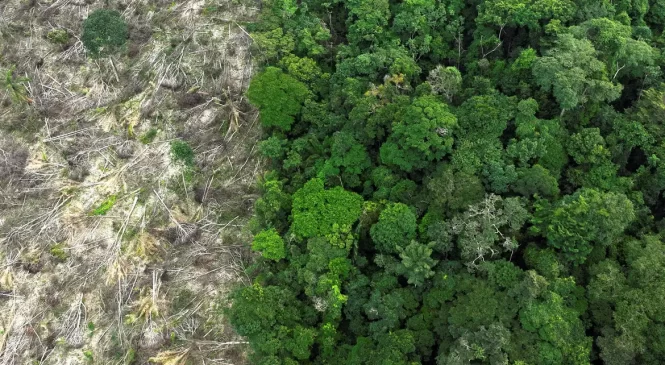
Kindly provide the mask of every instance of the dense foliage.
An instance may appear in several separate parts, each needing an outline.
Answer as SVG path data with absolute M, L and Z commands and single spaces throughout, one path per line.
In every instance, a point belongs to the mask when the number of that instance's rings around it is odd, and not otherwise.
M 99 9 L 90 14 L 87 19 L 83 22 L 83 30 L 81 40 L 89 54 L 94 58 L 96 58 L 110 55 L 116 52 L 124 46 L 128 37 L 128 25 L 117 10 Z
M 665 220 L 665 86 L 661 70 L 665 6 L 659 1 L 513 0 L 336 0 L 332 2 L 273 0 L 265 4 L 259 22 L 253 25 L 253 37 L 265 67 L 252 81 L 248 96 L 260 111 L 267 136 L 259 147 L 272 166 L 261 183 L 263 196 L 256 203 L 254 250 L 262 252 L 250 273 L 255 283 L 236 290 L 228 316 L 238 332 L 249 339 L 255 364 L 590 364 L 665 364 Z

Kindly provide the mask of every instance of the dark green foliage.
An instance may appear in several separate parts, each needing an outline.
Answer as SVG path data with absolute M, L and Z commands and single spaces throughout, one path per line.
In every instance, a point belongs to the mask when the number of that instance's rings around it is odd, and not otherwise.
M 386 253 L 397 253 L 404 249 L 416 235 L 417 224 L 415 215 L 407 205 L 400 203 L 396 203 L 390 205 L 383 210 L 379 216 L 379 220 L 371 229 L 371 235 L 378 251 Z
M 431 277 L 435 273 L 432 269 L 434 265 L 436 265 L 437 261 L 431 258 L 432 250 L 431 248 L 425 245 L 413 241 L 403 249 L 400 249 L 400 253 L 401 263 L 403 267 L 404 275 L 408 278 L 408 283 L 417 286 L 425 284 L 425 280 Z
M 359 176 L 370 167 L 371 161 L 365 147 L 354 139 L 349 133 L 341 132 L 336 132 L 332 139 L 331 156 L 324 166 L 322 173 L 325 176 L 341 176 L 344 183 L 350 187 L 355 187 L 360 185 L 361 181 Z
M 609 78 L 606 64 L 596 58 L 597 51 L 588 39 L 578 39 L 569 34 L 559 35 L 556 48 L 547 52 L 546 56 L 542 57 L 535 61 L 533 68 L 533 75 L 538 85 L 547 91 L 551 91 L 563 110 L 571 109 L 588 102 L 611 102 L 618 98 L 622 89 L 622 85 L 613 83 Z
M 513 190 L 518 193 L 528 197 L 535 195 L 548 198 L 558 196 L 559 189 L 557 180 L 552 176 L 548 170 L 539 165 L 535 165 L 530 168 L 520 168 L 517 172 L 517 178 L 513 185 Z
M 429 163 L 440 159 L 452 150 L 453 139 L 452 135 L 457 123 L 455 116 L 448 111 L 446 105 L 430 96 L 416 98 L 404 112 L 399 120 L 392 125 L 392 133 L 386 142 L 381 146 L 380 153 L 381 161 L 387 165 L 396 166 L 407 172 L 424 167 Z
M 431 199 L 430 203 L 434 208 L 441 209 L 447 208 L 453 210 L 461 210 L 479 201 L 484 197 L 485 193 L 481 180 L 473 174 L 463 172 L 453 173 L 449 166 L 440 165 L 439 169 L 435 173 L 426 183 L 427 189 L 429 190 Z
M 600 130 L 597 128 L 585 128 L 579 133 L 573 134 L 570 138 L 568 147 L 568 151 L 571 157 L 579 164 L 587 163 L 592 164 L 598 163 L 609 157 L 609 152 L 605 146 L 604 138 L 600 134 Z
M 659 237 L 649 236 L 641 240 L 626 240 L 623 249 L 624 254 L 617 260 L 609 259 L 599 263 L 591 268 L 591 281 L 587 289 L 593 319 L 602 330 L 602 336 L 597 340 L 601 350 L 601 358 L 608 364 L 616 364 L 634 362 L 649 364 L 657 364 L 665 360 L 662 343 L 665 312 L 659 303 L 665 290 L 665 259 L 663 255 L 665 245 Z M 616 308 L 613 316 L 607 316 L 612 307 Z
M 584 188 L 571 195 L 565 197 L 555 205 L 547 208 L 539 207 L 540 213 L 546 215 L 545 219 L 536 218 L 535 223 L 544 223 L 541 228 L 536 229 L 546 237 L 550 245 L 562 251 L 565 257 L 577 264 L 583 263 L 595 245 L 607 247 L 613 244 L 635 217 L 633 206 L 632 202 L 623 194 L 609 193 L 602 193 L 596 190 Z
M 150 128 L 146 133 L 142 135 L 139 139 L 143 144 L 148 144 L 152 142 L 155 138 L 157 136 L 158 130 L 154 128 Z
M 263 3 L 259 22 L 250 27 L 263 69 L 251 81 L 248 98 L 259 109 L 266 137 L 258 147 L 271 169 L 259 183 L 261 195 L 256 201 L 252 248 L 262 254 L 250 275 L 252 285 L 236 289 L 227 315 L 233 327 L 251 343 L 251 363 L 262 364 L 522 365 L 665 364 L 665 254 L 662 235 L 665 209 L 665 84 L 661 69 L 665 4 L 660 1 L 524 0 L 353 0 L 329 2 L 274 0 Z
M 531 303 L 521 310 L 519 316 L 522 327 L 529 332 L 537 333 L 540 341 L 537 342 L 538 364 L 588 364 L 588 358 L 592 339 L 585 337 L 583 324 L 574 310 L 565 306 L 564 298 L 555 293 L 549 293 L 540 301 Z
M 93 58 L 104 57 L 112 54 L 120 50 L 126 43 L 128 36 L 128 25 L 117 10 L 100 9 L 91 13 L 83 23 L 83 31 L 81 39 L 86 49 Z
M 469 99 L 461 105 L 457 113 L 459 117 L 460 135 L 467 139 L 485 139 L 492 140 L 498 138 L 506 128 L 509 120 L 515 115 L 512 107 L 515 101 L 502 95 L 485 95 L 481 96 L 475 96 Z
M 171 155 L 173 160 L 184 163 L 187 166 L 193 166 L 194 162 L 194 152 L 190 146 L 184 141 L 177 140 L 172 142 L 171 143 Z

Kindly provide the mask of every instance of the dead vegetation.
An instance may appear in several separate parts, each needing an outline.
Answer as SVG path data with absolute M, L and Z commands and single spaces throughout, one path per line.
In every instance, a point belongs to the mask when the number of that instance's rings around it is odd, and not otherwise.
M 229 329 L 222 313 L 225 296 L 233 283 L 246 279 L 245 268 L 249 261 L 247 224 L 256 198 L 255 182 L 262 169 L 255 146 L 260 133 L 256 115 L 243 96 L 252 72 L 251 40 L 241 24 L 256 13 L 251 4 L 214 0 L 120 0 L 113 5 L 129 23 L 128 49 L 113 58 L 89 60 L 79 38 L 81 23 L 90 12 L 105 5 L 102 0 L 7 0 L 0 3 L 0 72 L 15 68 L 12 77 L 13 88 L 0 87 L 0 336 L 0 364 L 80 364 L 89 363 L 118 364 L 163 363 L 243 364 L 245 343 Z M 170 151 L 172 141 L 184 141 L 195 153 L 191 166 L 174 160 Z M 12 89 L 25 97 L 11 96 Z

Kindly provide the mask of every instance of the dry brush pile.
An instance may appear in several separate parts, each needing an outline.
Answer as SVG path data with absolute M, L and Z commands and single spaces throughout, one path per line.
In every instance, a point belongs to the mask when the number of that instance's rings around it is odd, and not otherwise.
M 129 25 L 126 47 L 110 57 L 90 58 L 81 40 L 82 23 L 90 13 L 107 5 L 101 0 L 9 0 L 0 2 L 0 210 L 0 364 L 136 364 L 149 362 L 175 365 L 188 363 L 243 364 L 244 342 L 231 331 L 223 315 L 224 298 L 233 283 L 247 279 L 244 272 L 250 256 L 246 248 L 248 223 L 257 194 L 254 183 L 262 170 L 255 146 L 260 134 L 257 116 L 243 96 L 252 72 L 251 38 L 242 25 L 256 14 L 255 3 L 232 0 L 122 0 L 109 3 L 110 8 L 118 11 Z

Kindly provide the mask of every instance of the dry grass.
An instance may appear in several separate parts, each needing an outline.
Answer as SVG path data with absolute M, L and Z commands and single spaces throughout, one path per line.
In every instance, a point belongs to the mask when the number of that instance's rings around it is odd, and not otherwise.
M 0 90 L 0 218 L 0 364 L 84 364 L 91 359 L 101 364 L 145 363 L 148 359 L 165 364 L 197 363 L 244 364 L 244 341 L 228 329 L 220 309 L 231 284 L 247 279 L 243 271 L 252 257 L 245 244 L 249 234 L 246 229 L 256 195 L 254 184 L 262 168 L 255 146 L 260 134 L 256 115 L 243 96 L 252 73 L 251 40 L 241 25 L 257 12 L 250 6 L 218 0 L 163 1 L 159 0 L 122 0 L 113 3 L 131 25 L 127 51 L 110 59 L 88 60 L 79 37 L 82 22 L 90 12 L 104 5 L 102 0 L 7 0 L 0 3 L 0 72 L 16 65 L 15 75 L 30 79 L 24 83 L 29 102 L 15 102 Z M 169 144 L 174 140 L 184 140 L 195 152 L 194 167 L 172 162 Z M 69 37 L 67 44 L 55 44 L 46 37 L 52 30 L 65 30 Z M 112 196 L 116 199 L 101 215 L 91 213 Z M 152 132 L 154 138 L 144 144 L 140 137 Z

